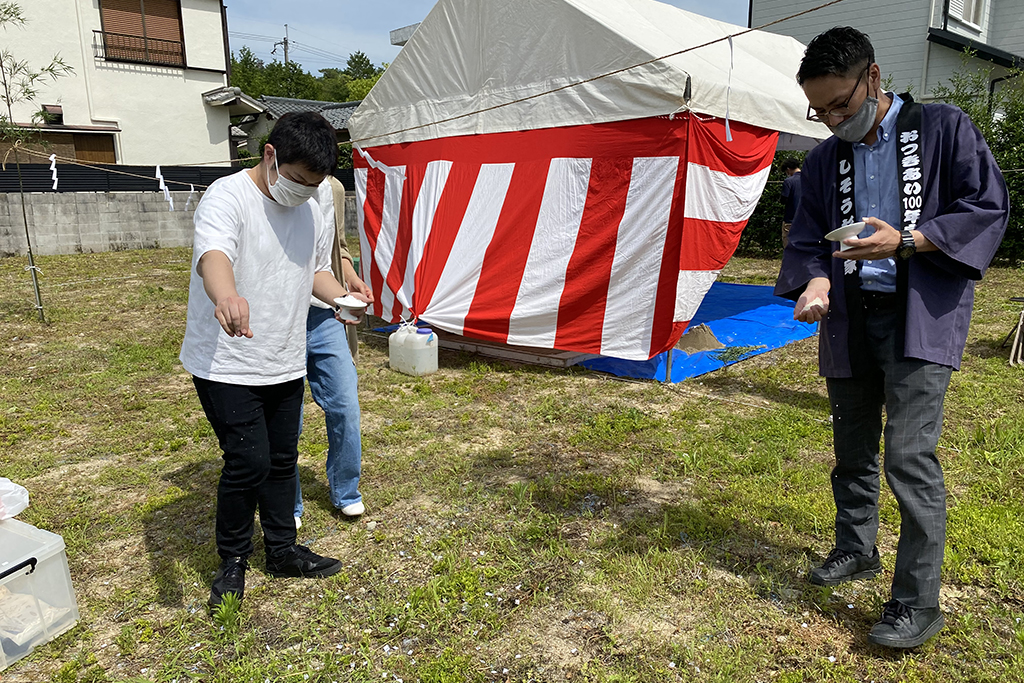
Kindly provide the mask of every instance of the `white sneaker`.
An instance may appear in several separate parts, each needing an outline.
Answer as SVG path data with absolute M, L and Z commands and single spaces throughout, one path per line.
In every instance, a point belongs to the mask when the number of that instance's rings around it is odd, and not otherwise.
M 365 511 L 365 505 L 361 501 L 345 506 L 341 510 L 342 514 L 351 517 L 361 516 Z
M 295 526 L 296 530 L 300 529 L 302 526 L 302 522 L 301 517 L 297 516 L 294 517 Z

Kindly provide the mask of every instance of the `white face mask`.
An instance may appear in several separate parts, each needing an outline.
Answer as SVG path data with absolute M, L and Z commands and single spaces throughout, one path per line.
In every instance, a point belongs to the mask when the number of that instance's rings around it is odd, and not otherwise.
M 316 186 L 311 187 L 300 184 L 281 175 L 278 166 L 276 154 L 274 159 L 278 180 L 272 185 L 269 178 L 269 166 L 267 170 L 267 182 L 271 195 L 276 202 L 285 206 L 294 207 L 302 205 L 318 191 Z

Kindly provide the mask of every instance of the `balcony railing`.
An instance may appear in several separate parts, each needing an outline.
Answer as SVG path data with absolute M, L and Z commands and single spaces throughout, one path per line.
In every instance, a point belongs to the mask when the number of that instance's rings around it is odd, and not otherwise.
M 139 36 L 99 31 L 94 31 L 94 40 L 95 56 L 104 60 L 183 67 L 185 66 L 183 42 L 157 39 Z

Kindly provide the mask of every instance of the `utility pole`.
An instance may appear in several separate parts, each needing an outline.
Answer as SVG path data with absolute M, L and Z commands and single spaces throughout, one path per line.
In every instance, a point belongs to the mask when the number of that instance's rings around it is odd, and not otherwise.
M 289 62 L 289 47 L 288 26 L 289 25 L 285 24 L 285 36 L 282 41 L 274 42 L 274 48 L 270 54 L 276 54 L 276 46 L 282 45 L 284 53 L 284 63 L 287 65 Z

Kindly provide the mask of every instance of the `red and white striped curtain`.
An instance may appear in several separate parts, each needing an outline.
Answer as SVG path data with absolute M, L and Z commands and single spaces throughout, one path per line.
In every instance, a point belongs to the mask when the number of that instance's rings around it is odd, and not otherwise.
M 516 345 L 570 350 L 630 359 L 646 359 L 673 346 L 738 243 L 739 237 L 763 190 L 775 149 L 777 133 L 731 121 L 733 142 L 726 142 L 724 121 L 686 114 L 596 125 L 454 137 L 365 149 L 374 164 L 354 154 L 362 277 L 374 289 L 376 315 L 391 321 L 414 316 L 448 332 Z

